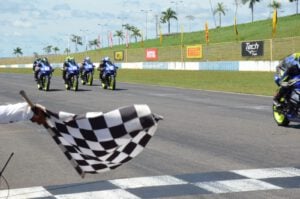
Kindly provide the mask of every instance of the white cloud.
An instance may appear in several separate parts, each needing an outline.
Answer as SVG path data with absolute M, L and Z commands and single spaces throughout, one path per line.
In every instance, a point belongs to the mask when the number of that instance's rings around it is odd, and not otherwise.
M 17 36 L 18 37 L 22 36 L 22 33 L 15 31 L 14 33 L 13 31 L 13 36 Z
M 20 19 L 22 20 L 18 19 L 16 20 L 12 23 L 13 25 L 14 26 L 18 28 L 28 28 L 32 27 L 32 23 L 26 20 L 22 19 Z
M 66 39 L 66 35 L 75 34 L 84 36 L 80 29 L 88 29 L 87 37 L 90 39 L 96 38 L 100 32 L 105 43 L 106 42 L 107 32 L 121 29 L 123 24 L 127 23 L 135 26 L 142 30 L 145 35 L 146 23 L 146 14 L 140 10 L 152 10 L 148 14 L 147 32 L 148 38 L 155 37 L 156 14 L 159 20 L 160 13 L 170 7 L 171 8 L 178 11 L 179 24 L 184 24 L 184 31 L 196 31 L 203 30 L 205 21 L 208 21 L 210 28 L 214 28 L 214 23 L 209 2 L 211 1 L 214 8 L 218 2 L 223 2 L 228 9 L 225 16 L 222 16 L 222 26 L 233 24 L 233 17 L 235 9 L 234 0 L 190 0 L 178 1 L 177 6 L 169 0 L 113 0 L 107 1 L 91 0 L 6 0 L 0 7 L 0 34 L 4 37 L 1 41 L 0 51 L 4 52 L 4 57 L 6 50 L 11 56 L 12 43 L 15 38 L 19 38 L 18 45 L 30 45 L 32 52 L 28 52 L 24 48 L 24 54 L 28 53 L 31 55 L 34 51 L 39 52 L 45 44 L 56 45 L 61 49 L 65 49 L 67 43 Z M 256 2 L 254 6 L 254 20 L 262 20 L 270 17 L 271 10 L 268 6 L 271 0 Z M 251 22 L 251 11 L 247 5 L 241 5 L 238 9 L 238 24 Z M 277 15 L 282 16 L 294 14 L 296 10 L 295 3 L 290 3 L 286 0 L 282 0 L 282 8 Z M 171 30 L 176 32 L 176 21 L 171 21 Z M 189 21 L 185 16 L 190 15 L 197 17 L 193 21 Z M 166 31 L 166 24 L 162 24 L 163 31 Z M 64 42 L 58 42 L 52 38 L 58 38 Z M 108 24 L 104 27 L 98 26 L 98 24 Z M 216 15 L 217 26 L 218 24 L 218 19 Z

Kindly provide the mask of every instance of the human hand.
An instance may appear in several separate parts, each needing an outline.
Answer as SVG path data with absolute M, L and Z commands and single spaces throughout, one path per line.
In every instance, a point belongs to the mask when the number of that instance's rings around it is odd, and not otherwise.
M 31 117 L 31 121 L 36 123 L 40 125 L 42 125 L 46 124 L 46 119 L 45 108 L 42 106 L 38 104 L 35 104 L 32 108 L 32 110 L 34 114 L 32 118 Z

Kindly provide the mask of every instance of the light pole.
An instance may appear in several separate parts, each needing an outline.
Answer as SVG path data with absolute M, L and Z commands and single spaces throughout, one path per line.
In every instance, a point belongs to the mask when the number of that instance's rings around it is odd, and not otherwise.
M 169 2 L 176 5 L 175 6 L 177 17 L 177 34 L 179 30 L 179 26 L 178 19 L 179 21 L 178 9 L 178 5 L 179 3 L 183 3 L 183 1 L 181 1 L 175 0 L 177 1 L 173 1 Z
M 108 25 L 106 24 L 98 24 L 96 25 L 100 26 L 101 31 L 100 29 L 101 43 L 102 47 L 104 47 L 103 40 L 103 35 L 102 35 L 104 27 Z M 108 43 L 108 45 L 109 45 L 109 44 Z
M 148 17 L 148 12 L 149 12 L 153 11 L 151 9 L 147 10 L 143 10 L 142 8 L 141 12 L 144 12 L 146 15 L 146 27 L 145 40 L 147 40 L 147 31 Z
M 81 33 L 82 31 L 84 35 L 85 45 L 85 52 L 87 52 L 87 35 L 88 29 L 80 29 Z

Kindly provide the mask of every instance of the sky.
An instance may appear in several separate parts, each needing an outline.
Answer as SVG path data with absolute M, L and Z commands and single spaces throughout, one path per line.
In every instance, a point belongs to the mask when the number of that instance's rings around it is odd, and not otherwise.
M 34 52 L 41 54 L 45 54 L 43 49 L 49 45 L 55 46 L 60 49 L 59 53 L 63 53 L 64 50 L 69 47 L 72 53 L 75 51 L 74 43 L 69 41 L 70 35 L 74 34 L 82 37 L 84 45 L 78 47 L 80 52 L 85 50 L 85 45 L 88 41 L 100 38 L 103 47 L 109 46 L 107 36 L 111 31 L 113 35 L 116 30 L 122 30 L 122 24 L 130 24 L 140 29 L 144 37 L 150 39 L 156 37 L 156 18 L 161 16 L 161 12 L 170 8 L 177 13 L 178 21 L 171 20 L 171 32 L 179 32 L 182 26 L 185 32 L 204 30 L 204 23 L 207 21 L 210 28 L 215 28 L 216 23 L 218 26 L 218 16 L 213 17 L 211 7 L 214 9 L 219 2 L 224 4 L 226 9 L 226 14 L 222 18 L 222 26 L 232 25 L 235 12 L 235 0 L 211 0 L 211 5 L 209 0 L 110 0 L 108 1 L 96 0 L 6 0 L 1 2 L 0 11 L 0 57 L 13 57 L 13 49 L 20 47 L 24 56 L 32 56 Z M 272 14 L 272 9 L 268 6 L 273 0 L 262 0 L 254 5 L 254 20 L 261 20 L 271 18 Z M 237 11 L 237 24 L 251 22 L 251 11 L 248 4 L 244 5 L 240 4 Z M 291 3 L 287 0 L 277 0 L 283 5 L 278 12 L 278 16 L 285 16 L 295 14 L 296 10 L 296 3 Z M 161 24 L 162 34 L 167 33 L 167 24 Z M 118 39 L 114 38 L 113 43 L 118 45 Z M 193 15 L 194 20 L 191 20 L 186 16 Z

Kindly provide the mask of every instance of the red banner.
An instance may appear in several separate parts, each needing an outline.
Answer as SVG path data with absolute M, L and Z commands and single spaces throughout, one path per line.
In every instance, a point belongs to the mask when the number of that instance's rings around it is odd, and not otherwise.
M 145 50 L 146 56 L 145 54 L 145 59 L 148 61 L 154 61 L 158 60 L 158 49 L 156 48 L 148 48 Z

